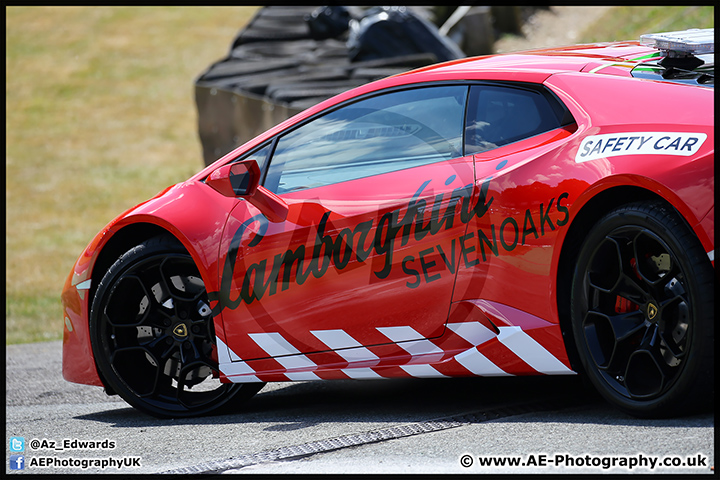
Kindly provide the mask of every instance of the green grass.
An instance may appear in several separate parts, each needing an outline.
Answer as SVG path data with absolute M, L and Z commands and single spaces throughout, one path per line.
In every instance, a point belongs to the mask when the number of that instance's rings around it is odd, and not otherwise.
M 641 34 L 657 33 L 695 28 L 714 28 L 714 6 L 630 6 L 628 7 L 615 7 L 610 10 L 584 33 L 582 43 L 606 42 L 610 41 L 639 40 Z
M 62 311 L 59 293 L 74 262 L 92 236 L 119 213 L 169 185 L 185 179 L 204 166 L 198 135 L 193 85 L 194 79 L 213 62 L 225 56 L 234 37 L 257 9 L 253 7 L 7 7 L 6 16 L 6 343 L 19 343 L 62 338 Z
M 22 343 L 62 338 L 60 291 L 75 260 L 90 239 L 113 217 L 171 184 L 181 181 L 204 166 L 198 134 L 193 91 L 193 80 L 213 62 L 225 56 L 234 37 L 257 9 L 250 7 L 6 7 L 6 343 Z M 616 7 L 588 31 L 587 42 L 633 39 L 644 33 L 713 26 L 713 7 Z

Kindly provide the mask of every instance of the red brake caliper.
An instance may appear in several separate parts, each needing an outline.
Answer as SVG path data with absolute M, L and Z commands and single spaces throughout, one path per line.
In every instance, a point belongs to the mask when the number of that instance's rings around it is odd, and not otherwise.
M 615 312 L 619 314 L 638 310 L 639 306 L 633 302 L 621 296 L 617 296 L 615 306 Z M 637 271 L 637 267 L 635 258 L 630 259 L 630 263 L 638 278 L 641 278 Z
M 620 296 L 616 297 L 615 309 L 616 313 L 620 314 L 638 310 L 639 307 L 636 304 L 625 298 Z

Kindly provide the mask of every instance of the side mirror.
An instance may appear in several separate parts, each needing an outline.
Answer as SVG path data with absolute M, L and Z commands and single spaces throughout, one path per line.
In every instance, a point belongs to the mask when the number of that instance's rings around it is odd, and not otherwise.
M 278 223 L 286 220 L 288 212 L 288 205 L 280 197 L 259 185 L 261 174 L 260 168 L 255 160 L 246 160 L 239 162 L 233 163 L 220 167 L 212 172 L 206 180 L 206 184 L 223 195 L 230 197 L 242 197 L 261 211 L 271 222 Z
M 222 166 L 212 172 L 206 180 L 206 184 L 222 194 L 229 197 L 253 195 L 256 191 L 259 184 L 261 173 L 258 165 L 255 160 L 247 160 Z

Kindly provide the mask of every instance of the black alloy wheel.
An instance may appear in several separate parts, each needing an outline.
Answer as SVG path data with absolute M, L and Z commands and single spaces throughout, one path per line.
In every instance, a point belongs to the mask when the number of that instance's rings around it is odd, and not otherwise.
M 626 412 L 639 417 L 682 416 L 712 402 L 714 377 L 713 357 L 714 353 L 714 271 L 707 255 L 693 232 L 674 210 L 659 203 L 635 203 L 618 208 L 603 217 L 590 231 L 580 251 L 573 278 L 571 303 L 574 341 L 584 370 L 594 387 L 610 402 Z
M 262 388 L 263 383 L 225 384 L 218 380 L 218 366 L 212 355 L 215 337 L 210 307 L 204 283 L 192 258 L 178 241 L 171 237 L 161 236 L 149 240 L 133 248 L 119 258 L 107 272 L 98 287 L 92 305 L 90 325 L 91 342 L 97 365 L 109 387 L 135 408 L 159 418 L 180 418 L 210 413 L 234 401 L 250 398 Z

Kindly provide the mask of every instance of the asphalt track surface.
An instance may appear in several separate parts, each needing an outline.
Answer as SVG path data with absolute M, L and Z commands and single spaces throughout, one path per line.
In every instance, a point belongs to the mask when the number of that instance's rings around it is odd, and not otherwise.
M 584 388 L 579 377 L 553 377 L 320 381 L 268 384 L 259 394 L 231 414 L 184 420 L 158 420 L 134 410 L 119 398 L 106 396 L 101 388 L 65 383 L 61 375 L 61 341 L 6 347 L 6 473 L 224 473 L 231 474 L 300 473 L 679 473 L 714 474 L 714 412 L 661 420 L 640 420 L 618 412 Z M 24 437 L 24 472 L 10 469 L 10 438 Z M 100 447 L 115 444 L 112 449 L 88 448 L 93 440 Z M 661 462 L 681 464 L 677 467 L 661 466 Z

